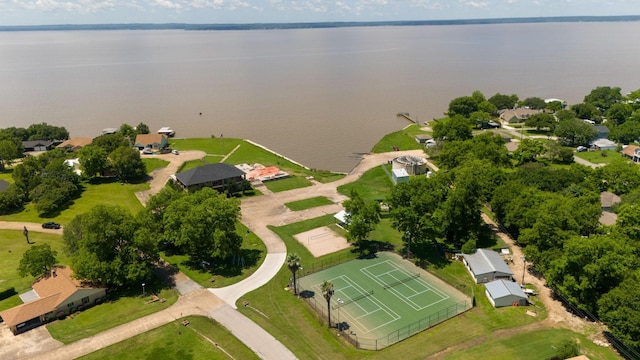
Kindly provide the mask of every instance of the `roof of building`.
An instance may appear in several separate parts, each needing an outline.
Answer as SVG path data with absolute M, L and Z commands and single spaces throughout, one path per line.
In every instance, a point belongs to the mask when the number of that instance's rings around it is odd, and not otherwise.
M 465 254 L 463 255 L 469 267 L 473 272 L 476 275 L 498 272 L 509 274 L 514 274 L 498 253 L 492 250 L 484 249 L 477 249 L 476 253 L 472 254 Z
M 75 138 L 69 139 L 56 146 L 62 148 L 67 148 L 69 147 L 73 149 L 81 148 L 88 145 L 92 143 L 93 139 L 89 138 L 79 137 Z
M 532 115 L 540 113 L 542 111 L 538 110 L 525 108 L 518 108 L 516 109 L 508 109 L 503 111 L 500 115 L 500 119 L 507 120 L 511 119 L 511 118 L 515 117 L 519 119 L 523 119 L 528 117 Z
M 243 176 L 245 173 L 241 170 L 231 165 L 223 163 L 216 163 L 214 164 L 209 164 L 194 168 L 187 171 L 175 174 L 175 178 L 181 183 L 187 186 L 199 185 L 200 184 Z
M 335 219 L 342 223 L 346 223 L 348 219 L 349 214 L 343 209 L 344 210 L 341 210 L 337 213 L 334 216 Z
M 431 136 L 427 134 L 416 134 L 415 137 L 416 139 L 423 140 L 427 140 L 432 139 L 432 136 Z
M 21 142 L 24 148 L 33 148 L 37 146 L 50 146 L 54 143 L 52 141 L 44 140 L 31 140 L 27 141 L 23 141 Z
M 406 169 L 402 168 L 398 168 L 396 169 L 392 169 L 393 174 L 397 177 L 408 177 L 409 175 Z
M 599 219 L 599 223 L 603 225 L 612 226 L 610 225 L 615 225 L 617 221 L 617 214 L 607 211 L 602 211 L 602 212 Z
M 485 287 L 490 296 L 494 299 L 496 299 L 511 295 L 517 296 L 521 298 L 527 299 L 527 296 L 517 283 L 501 279 L 486 283 Z
M 146 145 L 155 143 L 160 144 L 167 139 L 166 135 L 160 134 L 138 134 L 136 137 L 135 141 L 136 145 L 139 144 Z
M 602 148 L 603 147 L 616 147 L 617 145 L 617 143 L 608 139 L 598 139 L 594 141 L 593 140 L 592 145 Z
M 595 125 L 594 128 L 595 129 L 600 133 L 608 133 L 610 131 L 608 127 L 607 126 L 599 125 Z
M 1 312 L 0 315 L 4 321 L 8 326 L 14 326 L 55 310 L 57 306 L 68 298 L 79 289 L 85 288 L 90 290 L 92 287 L 86 286 L 78 280 L 72 277 L 72 270 L 67 267 L 56 267 L 46 276 L 41 277 L 32 284 L 33 292 L 37 295 L 37 299 Z
M 610 207 L 615 204 L 620 202 L 621 200 L 620 196 L 608 191 L 604 191 L 606 192 L 601 192 L 600 195 L 601 205 L 604 207 Z
M 636 150 L 640 149 L 640 147 L 639 146 L 630 144 L 631 145 L 627 145 L 622 149 L 622 153 L 630 157 L 634 157 L 636 154 Z

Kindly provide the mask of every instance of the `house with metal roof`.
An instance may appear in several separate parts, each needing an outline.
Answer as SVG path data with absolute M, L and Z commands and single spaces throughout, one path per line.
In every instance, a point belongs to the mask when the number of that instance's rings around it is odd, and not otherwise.
M 214 163 L 201 166 L 173 175 L 172 178 L 181 186 L 187 190 L 197 190 L 206 187 L 210 187 L 221 192 L 225 190 L 232 184 L 239 184 L 245 180 L 245 173 L 241 170 L 232 165 L 221 163 Z
M 498 253 L 489 249 L 477 249 L 476 253 L 472 254 L 463 254 L 463 262 L 476 283 L 486 283 L 498 279 L 505 279 L 510 280 L 514 274 Z
M 67 267 L 55 267 L 46 275 L 36 280 L 32 285 L 32 290 L 20 295 L 23 304 L 14 307 L 0 312 L 0 316 L 8 328 L 16 335 L 41 325 L 56 318 L 60 318 L 93 305 L 100 303 L 106 294 L 106 288 L 95 288 L 73 278 L 71 269 Z
M 516 282 L 501 279 L 485 283 L 485 293 L 490 302 L 495 308 L 507 306 L 523 306 L 528 304 L 528 297 Z

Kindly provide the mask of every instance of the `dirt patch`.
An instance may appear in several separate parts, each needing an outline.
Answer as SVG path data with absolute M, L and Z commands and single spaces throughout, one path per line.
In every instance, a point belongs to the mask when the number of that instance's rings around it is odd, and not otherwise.
M 317 257 L 338 251 L 350 247 L 350 245 L 345 238 L 340 236 L 328 227 L 322 227 L 296 234 L 294 238 L 308 249 L 314 257 Z

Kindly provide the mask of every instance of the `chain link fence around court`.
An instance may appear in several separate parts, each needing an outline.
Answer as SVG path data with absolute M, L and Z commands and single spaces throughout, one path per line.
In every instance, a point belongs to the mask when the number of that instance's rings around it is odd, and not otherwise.
M 335 312 L 331 312 L 331 321 L 330 326 L 336 327 L 342 336 L 359 349 L 370 350 L 381 350 L 436 325 L 456 316 L 472 308 L 473 307 L 472 300 L 463 300 L 449 307 L 401 328 L 393 331 L 386 335 L 375 339 L 360 336 L 347 329 L 343 329 L 342 323 L 336 317 Z M 323 321 L 327 321 L 328 313 L 327 303 L 324 298 L 315 296 L 305 296 L 305 293 L 311 294 L 311 291 L 303 289 L 300 293 L 302 298 L 320 315 Z

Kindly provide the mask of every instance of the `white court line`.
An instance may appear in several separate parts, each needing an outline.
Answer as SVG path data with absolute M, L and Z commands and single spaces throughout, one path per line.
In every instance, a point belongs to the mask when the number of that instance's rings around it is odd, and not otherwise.
M 376 295 L 371 295 L 364 299 L 368 300 L 378 307 L 380 309 L 370 313 L 366 315 L 370 315 L 381 310 L 385 312 L 385 313 L 392 319 L 388 321 L 379 325 L 374 328 L 370 328 L 361 324 L 359 320 L 353 319 L 358 322 L 363 329 L 367 329 L 368 330 L 364 333 L 368 333 L 393 322 L 398 320 L 402 317 L 396 313 L 381 302 L 374 296 Z M 366 293 L 366 291 L 355 282 L 345 275 L 343 275 L 348 281 L 352 283 L 354 287 L 363 290 L 362 293 Z M 359 319 L 363 319 L 362 315 Z

